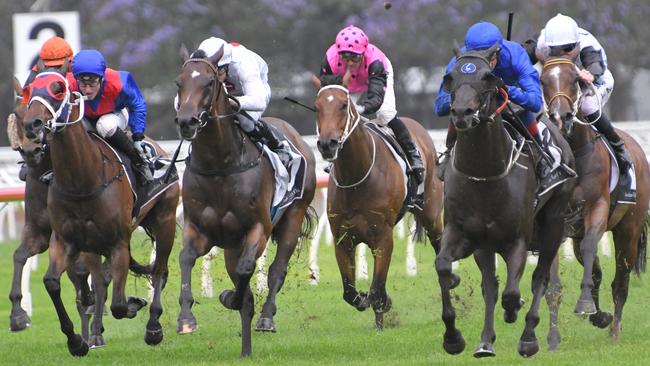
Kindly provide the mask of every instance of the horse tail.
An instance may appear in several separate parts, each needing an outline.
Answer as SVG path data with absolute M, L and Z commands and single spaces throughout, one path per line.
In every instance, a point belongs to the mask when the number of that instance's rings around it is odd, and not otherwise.
M 307 207 L 299 236 L 299 240 L 307 240 L 311 239 L 313 231 L 318 221 L 318 215 L 314 207 L 310 205 Z
M 424 225 L 420 216 L 421 215 L 412 215 L 415 219 L 415 230 L 412 235 L 412 238 L 414 242 L 424 242 L 425 236 L 425 232 Z
M 150 276 L 153 272 L 153 265 L 151 264 L 145 265 L 141 264 L 135 260 L 132 256 L 130 256 L 129 269 L 132 272 L 138 276 Z
M 650 225 L 650 215 L 646 215 L 643 225 L 640 237 L 638 242 L 637 255 L 637 259 L 635 264 L 633 268 L 637 276 L 640 276 L 641 272 L 646 272 L 647 268 L 647 249 L 648 233 L 648 229 Z

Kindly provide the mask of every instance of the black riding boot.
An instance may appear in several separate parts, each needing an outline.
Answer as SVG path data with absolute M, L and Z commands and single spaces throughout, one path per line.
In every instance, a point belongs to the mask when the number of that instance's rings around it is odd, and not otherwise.
M 112 146 L 118 149 L 126 154 L 132 162 L 135 169 L 139 176 L 142 177 L 141 186 L 153 181 L 153 176 L 148 163 L 140 154 L 133 145 L 133 142 L 124 131 L 118 128 L 116 132 L 111 136 L 106 138 L 106 141 Z
M 388 123 L 388 127 L 392 129 L 398 142 L 406 154 L 409 161 L 410 168 L 410 172 L 420 185 L 424 180 L 424 166 L 422 158 L 414 143 L 408 130 L 402 121 L 397 116 Z
M 287 141 L 276 135 L 276 131 L 272 128 L 263 120 L 256 120 L 254 129 L 247 134 L 255 141 L 260 141 L 269 147 L 272 151 L 276 153 L 284 165 L 287 166 L 291 162 L 292 158 L 290 147 Z
M 451 151 L 456 143 L 457 135 L 455 127 L 453 123 L 449 122 L 445 145 L 446 145 L 446 149 L 437 160 L 437 165 L 438 165 L 436 174 L 438 178 L 442 181 L 444 181 L 444 176 L 445 172 L 450 156 Z
M 600 117 L 594 124 L 597 130 L 605 136 L 609 141 L 615 154 L 621 173 L 624 174 L 630 169 L 632 159 L 624 145 L 624 142 L 616 132 L 606 114 L 597 112 L 586 117 L 588 122 L 593 122 L 596 118 Z
M 541 137 L 541 133 L 533 136 L 543 151 L 540 151 L 540 155 L 545 155 L 547 157 L 541 156 L 537 164 L 536 172 L 539 179 L 539 183 L 537 191 L 537 196 L 542 196 L 553 188 L 571 178 L 576 177 L 576 173 L 569 168 L 564 166 L 561 161 L 559 166 L 553 169 L 552 155 L 550 149 L 554 142 L 550 141 L 544 141 Z M 559 149 L 558 145 L 553 147 Z

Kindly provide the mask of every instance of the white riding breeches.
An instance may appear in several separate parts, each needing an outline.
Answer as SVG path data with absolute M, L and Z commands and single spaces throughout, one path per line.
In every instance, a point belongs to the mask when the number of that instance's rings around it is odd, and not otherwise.
M 121 111 L 117 112 L 108 113 L 104 115 L 99 118 L 94 126 L 85 119 L 84 120 L 84 124 L 87 130 L 90 131 L 97 132 L 102 138 L 106 138 L 110 137 L 114 135 L 118 128 L 122 130 L 126 130 L 127 126 L 128 116 L 128 112 L 125 108 Z
M 593 94 L 589 92 L 583 94 L 580 107 L 580 111 L 584 116 L 588 116 L 597 112 L 606 104 L 613 90 L 614 84 L 614 79 L 610 71 L 606 69 L 606 72 L 598 79 L 598 83 L 593 83 L 597 93 Z
M 395 94 L 394 89 L 394 74 L 392 65 L 387 58 L 387 83 L 384 97 L 382 105 L 376 113 L 377 117 L 376 121 L 380 126 L 385 126 L 397 115 Z M 356 104 L 358 100 L 363 93 L 355 93 L 350 95 L 352 101 Z

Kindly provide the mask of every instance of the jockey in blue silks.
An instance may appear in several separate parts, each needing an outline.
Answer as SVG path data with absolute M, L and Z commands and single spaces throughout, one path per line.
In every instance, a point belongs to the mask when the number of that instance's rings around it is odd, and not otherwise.
M 468 30 L 465 37 L 465 46 L 460 51 L 474 51 L 487 49 L 498 43 L 500 49 L 490 61 L 490 65 L 493 69 L 493 74 L 501 78 L 506 84 L 505 88 L 511 101 L 523 108 L 517 115 L 530 133 L 545 150 L 549 148 L 548 143 L 543 143 L 538 129 L 536 117 L 543 105 L 542 92 L 538 73 L 532 64 L 525 49 L 518 43 L 503 39 L 501 32 L 497 26 L 489 22 L 481 21 L 471 26 Z M 537 193 L 542 194 L 573 176 L 572 172 L 562 169 L 553 169 L 549 166 L 538 170 L 540 177 L 540 188 Z M 435 111 L 439 116 L 445 116 L 450 114 L 451 95 L 443 90 L 443 85 L 441 85 L 434 105 Z M 448 156 L 456 141 L 456 132 L 453 124 L 449 122 L 446 143 L 447 150 L 443 155 Z M 447 66 L 446 73 L 450 72 L 456 63 L 457 58 L 453 57 Z M 443 177 L 447 159 L 440 162 L 439 176 Z M 554 156 L 550 152 L 546 150 L 547 156 Z M 546 160 L 542 159 L 541 164 L 548 164 Z M 552 164 L 556 167 L 560 164 Z

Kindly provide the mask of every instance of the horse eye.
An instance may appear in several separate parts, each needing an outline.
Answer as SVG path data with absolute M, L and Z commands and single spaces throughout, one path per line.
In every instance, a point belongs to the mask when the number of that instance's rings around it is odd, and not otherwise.
M 347 102 L 343 102 L 341 105 L 340 109 L 342 110 L 346 110 L 348 108 L 348 104 Z

